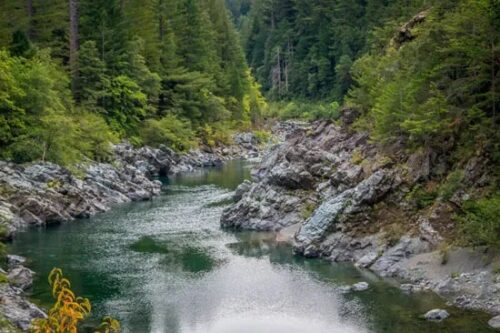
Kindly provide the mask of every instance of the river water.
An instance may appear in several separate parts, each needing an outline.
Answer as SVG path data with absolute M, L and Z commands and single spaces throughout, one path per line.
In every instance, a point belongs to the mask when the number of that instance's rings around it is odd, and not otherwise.
M 164 193 L 152 201 L 126 204 L 92 218 L 41 229 L 33 229 L 19 234 L 10 247 L 10 252 L 29 257 L 29 267 L 38 272 L 32 292 L 33 300 L 44 306 L 52 303 L 46 278 L 52 267 L 60 267 L 70 279 L 77 294 L 90 298 L 93 304 L 93 321 L 109 313 L 120 320 L 124 332 L 141 333 L 355 333 L 371 332 L 382 333 L 432 333 L 437 332 L 470 333 L 490 332 L 486 323 L 489 316 L 449 308 L 434 294 L 405 295 L 390 281 L 380 279 L 367 272 L 345 264 L 334 264 L 321 260 L 312 260 L 294 256 L 289 246 L 273 243 L 273 234 L 249 232 L 236 233 L 221 230 L 219 226 L 220 214 L 229 201 L 231 191 L 250 175 L 250 165 L 235 160 L 221 168 L 205 170 L 166 180 Z M 446 307 L 452 317 L 441 323 L 426 322 L 419 316 L 434 307 Z M 370 289 L 363 292 L 343 294 L 338 287 L 360 281 L 370 282 Z

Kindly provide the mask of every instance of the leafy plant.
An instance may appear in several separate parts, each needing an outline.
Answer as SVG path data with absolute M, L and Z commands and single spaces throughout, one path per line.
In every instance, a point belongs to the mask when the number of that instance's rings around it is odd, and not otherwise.
M 195 134 L 191 127 L 191 123 L 187 120 L 179 118 L 172 114 L 170 114 L 158 120 L 152 119 L 146 121 L 141 132 L 141 137 L 144 144 L 154 146 L 158 146 L 162 144 L 167 145 L 178 151 L 185 151 L 196 146 L 197 144 Z
M 496 193 L 492 197 L 482 199 L 475 201 L 470 201 L 464 204 L 464 213 L 455 217 L 459 223 L 462 234 L 466 242 L 472 245 L 485 245 L 500 248 L 500 194 Z
M 71 284 L 69 280 L 63 276 L 62 270 L 58 268 L 54 268 L 50 273 L 48 277 L 48 282 L 52 289 L 51 293 L 56 302 L 48 312 L 47 318 L 33 320 L 32 329 L 32 333 L 77 333 L 79 324 L 88 317 L 91 311 L 91 304 L 88 298 L 77 297 L 71 289 Z M 97 332 L 95 333 L 118 333 L 120 330 L 119 322 L 110 317 L 105 317 Z
M 463 179 L 464 174 L 462 170 L 455 170 L 449 174 L 446 180 L 439 188 L 439 195 L 442 199 L 447 200 L 449 200 L 453 195 L 460 187 Z
M 407 198 L 415 204 L 418 209 L 422 209 L 427 207 L 433 203 L 439 195 L 436 190 L 432 188 L 427 188 L 418 183 L 412 190 L 408 193 Z

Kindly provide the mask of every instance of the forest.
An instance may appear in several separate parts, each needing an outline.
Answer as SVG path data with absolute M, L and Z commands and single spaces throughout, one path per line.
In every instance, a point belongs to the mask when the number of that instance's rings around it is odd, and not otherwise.
M 30 1 L 7 0 L 0 3 L 0 92 L 0 150 L 2 158 L 20 162 L 47 160 L 67 165 L 86 159 L 106 160 L 109 155 L 109 143 L 127 139 L 136 145 L 164 143 L 180 151 L 189 149 L 199 141 L 212 145 L 226 141 L 229 128 L 246 127 L 259 120 L 264 101 L 246 63 L 238 37 L 222 0 L 198 1 L 194 0 L 178 1 L 163 0 L 139 1 L 95 1 L 80 0 Z
M 108 143 L 126 139 L 137 145 L 165 143 L 177 150 L 186 150 L 198 144 L 218 145 L 229 141 L 228 132 L 235 128 L 248 128 L 270 117 L 293 118 L 337 118 L 341 107 L 354 107 L 363 114 L 357 126 L 371 131 L 374 139 L 386 142 L 396 138 L 405 138 L 410 146 L 430 145 L 437 138 L 456 141 L 463 146 L 479 141 L 494 154 L 498 154 L 497 125 L 498 93 L 500 4 L 494 0 L 471 0 L 449 1 L 325 0 L 313 2 L 290 0 L 187 0 L 69 1 L 5 0 L 0 6 L 1 125 L 0 149 L 2 158 L 20 162 L 46 160 L 68 165 L 84 158 L 104 161 L 109 155 Z M 404 35 L 402 26 L 418 13 L 423 17 Z

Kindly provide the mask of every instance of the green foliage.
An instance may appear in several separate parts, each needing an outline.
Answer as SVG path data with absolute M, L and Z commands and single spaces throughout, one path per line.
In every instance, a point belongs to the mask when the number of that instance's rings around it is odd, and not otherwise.
M 500 248 L 500 194 L 496 193 L 492 197 L 468 202 L 463 207 L 464 213 L 455 217 L 459 222 L 464 239 L 471 245 L 486 245 Z
M 111 79 L 108 86 L 106 88 L 106 92 L 100 103 L 105 111 L 105 116 L 111 128 L 121 136 L 134 134 L 142 120 L 147 116 L 147 96 L 141 90 L 137 82 L 133 81 L 129 76 L 121 75 Z
M 261 121 L 266 104 L 246 63 L 237 33 L 222 0 L 195 1 L 191 0 L 129 0 L 78 0 L 78 33 L 79 47 L 75 66 L 69 71 L 69 41 L 70 31 L 68 1 L 55 0 L 48 3 L 34 0 L 22 11 L 15 0 L 7 0 L 0 4 L 0 48 L 9 49 L 11 54 L 0 50 L 0 157 L 20 162 L 47 160 L 69 165 L 86 157 L 101 160 L 109 159 L 109 142 L 124 138 L 139 143 L 141 136 L 139 132 L 143 127 L 149 129 L 147 136 L 153 142 L 169 137 L 167 142 L 182 150 L 193 145 L 192 131 L 204 135 L 209 142 L 228 141 L 221 131 L 229 126 L 248 127 Z M 167 126 L 164 117 L 172 113 L 185 120 Z M 173 125 L 180 125 L 179 130 L 174 130 Z
M 253 133 L 259 142 L 259 143 L 263 144 L 267 143 L 271 140 L 272 136 L 271 132 L 270 132 L 266 130 L 254 130 Z
M 47 52 L 41 51 L 29 59 L 9 56 L 6 52 L 0 51 L 0 74 L 3 79 L 0 84 L 0 123 L 2 127 L 2 134 L 0 138 L 0 156 L 21 163 L 36 160 L 47 160 L 66 165 L 74 164 L 84 157 L 95 159 L 102 159 L 109 154 L 109 143 L 116 140 L 101 117 L 83 112 L 75 112 L 69 88 L 69 81 L 67 75 L 52 61 Z
M 495 3 L 485 0 L 463 0 L 454 2 L 435 2 L 433 8 L 428 11 L 425 21 L 413 27 L 411 32 L 414 38 L 399 44 L 392 40 L 386 40 L 386 47 L 373 50 L 354 62 L 352 74 L 356 85 L 349 93 L 348 103 L 362 110 L 364 114 L 362 121 L 372 132 L 373 138 L 383 142 L 392 141 L 398 138 L 405 138 L 410 145 L 420 146 L 424 145 L 431 146 L 454 137 L 462 138 L 461 143 L 467 145 L 481 136 L 489 135 L 491 140 L 499 134 L 494 130 L 497 120 L 495 113 L 499 106 L 498 93 L 497 89 L 499 82 L 496 72 L 499 65 L 498 58 L 499 35 L 492 32 L 498 30 L 498 20 L 495 16 Z
M 10 283 L 9 282 L 9 280 L 6 274 L 0 273 L 0 284 Z
M 169 114 L 158 120 L 150 119 L 145 122 L 141 132 L 141 136 L 143 143 L 152 146 L 167 145 L 178 151 L 185 151 L 196 146 L 197 143 L 195 133 L 192 129 L 189 120 L 181 119 L 172 114 Z
M 215 123 L 211 125 L 205 124 L 200 130 L 200 135 L 202 142 L 206 145 L 210 147 L 214 147 L 222 145 L 228 145 L 233 143 L 232 138 L 231 123 L 226 122 L 222 123 Z
M 351 163 L 355 164 L 356 165 L 360 165 L 364 160 L 364 158 L 362 153 L 359 149 L 355 149 L 351 157 Z
M 421 184 L 417 184 L 407 195 L 407 199 L 415 204 L 418 209 L 422 209 L 427 207 L 433 204 L 438 196 L 437 191 L 431 186 L 425 187 Z
M 319 102 L 308 102 L 292 101 L 294 102 L 282 103 L 273 103 L 272 108 L 276 111 L 272 111 L 270 115 L 284 120 L 291 119 L 313 120 L 324 119 L 335 120 L 340 117 L 339 106 L 338 102 L 327 103 Z
M 404 20 L 410 15 L 414 15 L 421 4 L 428 4 L 429 0 L 404 1 L 326 0 L 322 1 L 254 0 L 249 11 L 247 1 L 231 1 L 231 9 L 237 15 L 248 62 L 255 71 L 255 75 L 269 97 L 279 100 L 299 99 L 332 100 L 342 101 L 353 80 L 350 72 L 353 62 L 366 51 L 372 30 L 395 18 Z
M 453 195 L 461 186 L 464 174 L 462 170 L 456 170 L 452 172 L 448 175 L 448 176 L 444 183 L 439 187 L 439 196 L 444 200 L 449 200 Z

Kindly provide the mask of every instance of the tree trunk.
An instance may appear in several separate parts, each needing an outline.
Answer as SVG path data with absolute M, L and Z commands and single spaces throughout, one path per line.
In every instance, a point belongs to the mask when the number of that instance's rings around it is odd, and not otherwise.
M 70 35 L 69 39 L 70 45 L 69 64 L 71 75 L 71 86 L 74 95 L 77 89 L 78 65 L 78 37 L 79 39 L 78 30 L 78 0 L 69 0 L 69 7 L 70 29 Z
M 163 2 L 164 1 L 160 0 L 158 5 L 159 23 L 159 37 L 160 41 L 163 41 L 164 35 L 165 24 L 164 20 L 163 9 Z
M 33 25 L 33 19 L 34 13 L 33 0 L 27 0 L 27 6 L 28 22 L 28 26 L 27 33 L 30 40 L 33 40 L 35 37 L 35 33 Z

